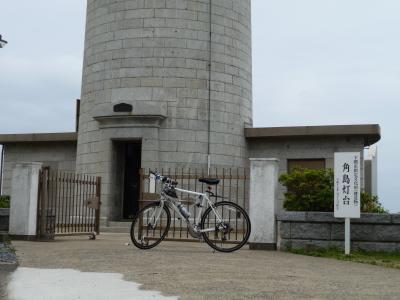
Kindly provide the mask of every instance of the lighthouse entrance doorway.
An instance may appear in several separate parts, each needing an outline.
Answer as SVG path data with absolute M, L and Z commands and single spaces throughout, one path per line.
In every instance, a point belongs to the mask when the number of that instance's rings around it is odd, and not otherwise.
M 141 157 L 142 146 L 141 141 L 119 141 L 115 143 L 117 155 L 117 159 L 116 178 L 118 182 L 117 184 L 120 188 L 119 197 L 121 205 L 121 219 L 124 220 L 132 219 L 138 211 L 139 207 L 140 187 L 140 179 Z

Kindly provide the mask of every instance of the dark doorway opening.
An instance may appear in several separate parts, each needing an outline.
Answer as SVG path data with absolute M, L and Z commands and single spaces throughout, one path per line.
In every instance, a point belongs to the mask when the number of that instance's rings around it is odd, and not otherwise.
M 125 143 L 125 163 L 124 182 L 124 186 L 123 213 L 123 219 L 131 219 L 135 216 L 139 209 L 140 187 L 140 179 L 141 157 L 141 143 Z
M 121 199 L 122 205 L 121 218 L 126 220 L 131 219 L 135 216 L 139 209 L 140 189 L 140 179 L 141 157 L 142 145 L 140 141 L 122 141 L 117 143 L 118 147 L 119 159 L 120 162 L 117 167 L 117 177 L 121 183 Z

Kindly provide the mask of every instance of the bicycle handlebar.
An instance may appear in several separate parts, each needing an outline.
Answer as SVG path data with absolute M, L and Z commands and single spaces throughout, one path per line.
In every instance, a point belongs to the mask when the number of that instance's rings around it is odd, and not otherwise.
M 158 172 L 154 171 L 151 171 L 150 169 L 149 173 L 155 176 L 155 180 L 158 181 L 162 181 L 164 183 L 169 183 L 173 185 L 178 185 L 178 182 L 175 181 L 170 178 L 160 175 Z

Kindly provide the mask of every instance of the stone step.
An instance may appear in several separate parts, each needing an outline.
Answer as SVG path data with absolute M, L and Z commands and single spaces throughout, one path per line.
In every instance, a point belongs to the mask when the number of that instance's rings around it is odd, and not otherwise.
M 123 227 L 130 228 L 132 223 L 131 221 L 109 221 L 107 226 L 105 227 Z
M 130 233 L 131 223 L 130 221 L 109 221 L 107 225 L 109 226 L 101 226 L 100 228 L 100 232 L 111 233 Z
M 100 233 L 128 233 L 130 232 L 130 228 L 126 227 L 101 227 L 100 229 Z

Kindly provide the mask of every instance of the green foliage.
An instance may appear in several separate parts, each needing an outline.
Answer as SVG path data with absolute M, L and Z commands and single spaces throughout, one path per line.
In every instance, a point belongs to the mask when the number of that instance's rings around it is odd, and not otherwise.
M 377 196 L 373 196 L 367 193 L 361 193 L 361 211 L 363 212 L 376 213 L 388 213 L 388 211 L 384 209 Z
M 284 174 L 280 176 L 279 180 L 287 189 L 285 195 L 284 208 L 289 211 L 308 211 L 331 212 L 333 211 L 334 199 L 334 175 L 332 169 L 313 170 L 307 169 L 301 169 L 299 168 L 294 170 L 291 174 Z M 361 195 L 361 211 L 364 213 L 387 213 L 379 201 L 377 196 L 372 196 L 363 192 Z
M 8 196 L 0 196 L 0 208 L 10 208 L 10 197 Z
M 333 212 L 333 199 L 334 195 L 333 188 L 334 183 L 333 180 L 333 172 L 331 169 L 323 170 L 296 169 L 290 174 L 284 174 L 280 176 L 279 180 L 287 189 L 285 196 L 284 208 L 289 211 L 312 211 Z

